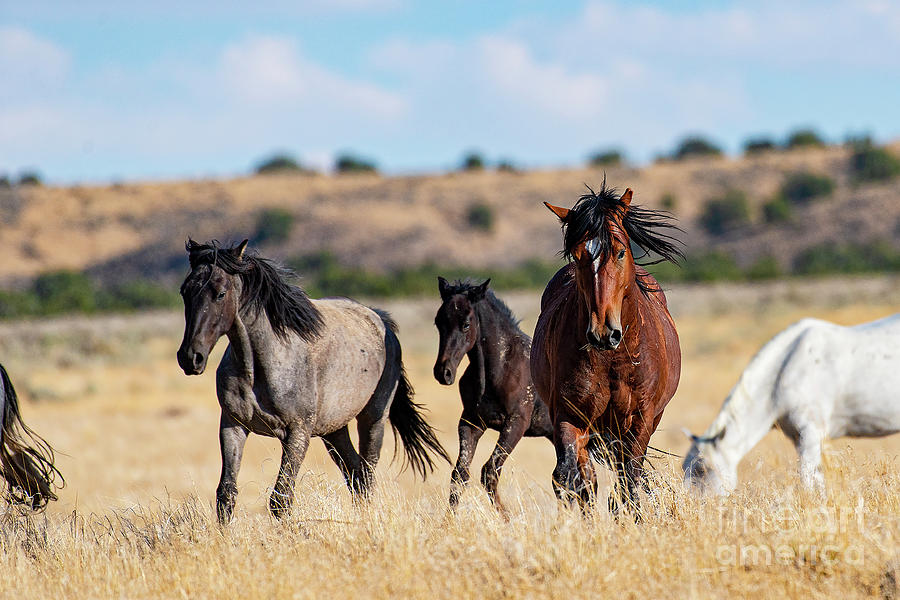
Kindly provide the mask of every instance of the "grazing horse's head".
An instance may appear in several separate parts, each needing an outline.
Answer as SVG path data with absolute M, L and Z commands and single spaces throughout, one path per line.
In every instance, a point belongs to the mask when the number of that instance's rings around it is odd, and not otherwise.
M 587 310 L 585 337 L 589 347 L 601 350 L 616 349 L 623 340 L 622 310 L 624 299 L 636 287 L 645 292 L 656 290 L 637 270 L 631 248 L 633 242 L 648 253 L 652 252 L 660 256 L 662 260 L 677 260 L 681 255 L 675 239 L 654 229 L 676 229 L 668 220 L 667 215 L 631 205 L 633 193 L 629 187 L 620 197 L 614 188 L 606 188 L 605 181 L 599 192 L 583 195 L 571 210 L 544 203 L 561 221 L 564 232 L 564 257 L 575 263 L 575 278 L 582 304 Z
M 435 317 L 435 324 L 439 332 L 439 350 L 433 373 L 437 381 L 444 385 L 451 385 L 454 381 L 457 368 L 463 356 L 472 349 L 479 336 L 479 323 L 475 313 L 474 305 L 485 297 L 490 279 L 477 286 L 459 282 L 452 284 L 442 277 L 438 277 L 439 287 L 442 303 Z
M 737 474 L 735 468 L 726 460 L 719 447 L 725 433 L 724 426 L 719 432 L 713 435 L 699 436 L 687 433 L 692 443 L 690 448 L 686 455 L 682 466 L 684 473 L 684 484 L 686 489 L 717 495 L 725 495 L 735 488 L 737 480 Z
M 191 259 L 191 270 L 180 289 L 185 309 L 185 330 L 183 340 L 177 354 L 178 364 L 187 375 L 198 375 L 203 373 L 210 352 L 217 341 L 231 329 L 239 310 L 241 294 L 241 278 L 228 273 L 221 265 L 222 260 L 241 263 L 247 244 L 247 239 L 234 248 L 210 247 L 214 254 L 209 260 L 200 258 L 199 245 L 191 240 L 186 246 Z

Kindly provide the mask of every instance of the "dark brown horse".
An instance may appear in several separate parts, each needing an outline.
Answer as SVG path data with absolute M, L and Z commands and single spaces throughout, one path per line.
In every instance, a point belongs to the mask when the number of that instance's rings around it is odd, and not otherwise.
M 478 442 L 487 427 L 501 432 L 493 452 L 481 470 L 481 482 L 499 510 L 504 511 L 497 489 L 502 466 L 523 436 L 552 438 L 552 429 L 546 404 L 534 393 L 529 366 L 531 338 L 518 327 L 519 323 L 507 306 L 488 289 L 489 279 L 480 285 L 457 281 L 452 285 L 439 276 L 439 289 L 442 303 L 435 318 L 435 324 L 439 332 L 439 348 L 433 376 L 443 385 L 452 385 L 461 358 L 468 354 L 469 364 L 458 382 L 463 408 L 458 427 L 460 451 L 451 479 L 450 505 L 456 507 L 463 487 L 469 481 L 469 469 Z
M 4 367 L 0 364 L 0 428 L 0 476 L 7 481 L 10 501 L 25 505 L 34 510 L 44 508 L 49 501 L 57 499 L 54 488 L 61 487 L 64 483 L 62 476 L 54 464 L 54 453 L 52 447 L 24 423 L 19 410 L 17 394 Z
M 653 277 L 633 260 L 632 244 L 665 260 L 677 261 L 681 256 L 676 240 L 665 232 L 677 229 L 664 214 L 631 205 L 632 190 L 628 188 L 621 197 L 604 184 L 598 193 L 583 195 L 571 210 L 546 204 L 560 218 L 564 235 L 564 255 L 571 262 L 556 273 L 544 291 L 531 356 L 531 372 L 538 393 L 547 400 L 554 429 L 557 464 L 553 474 L 554 489 L 561 499 L 576 498 L 583 504 L 592 500 L 597 483 L 590 456 L 602 457 L 616 472 L 618 493 L 610 496 L 610 509 L 615 513 L 623 503 L 639 516 L 638 484 L 644 482 L 643 462 L 649 441 L 677 387 L 680 377 L 681 355 L 675 325 L 667 309 L 666 298 Z

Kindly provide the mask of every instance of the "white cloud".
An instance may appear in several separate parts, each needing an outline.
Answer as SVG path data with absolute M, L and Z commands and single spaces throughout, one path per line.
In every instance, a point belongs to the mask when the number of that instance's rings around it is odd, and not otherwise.
M 351 80 L 329 71 L 305 59 L 294 41 L 288 38 L 271 36 L 253 36 L 227 47 L 222 54 L 220 74 L 225 87 L 234 99 L 254 105 L 283 106 L 303 102 L 311 109 L 324 112 L 339 107 L 358 112 L 362 115 L 373 115 L 385 118 L 398 118 L 407 109 L 405 100 L 399 95 L 365 82 Z
M 61 87 L 69 70 L 70 58 L 61 48 L 51 42 L 24 29 L 13 27 L 0 27 L 0 82 L 4 82 L 0 89 L 0 100 L 11 100 L 32 99 Z

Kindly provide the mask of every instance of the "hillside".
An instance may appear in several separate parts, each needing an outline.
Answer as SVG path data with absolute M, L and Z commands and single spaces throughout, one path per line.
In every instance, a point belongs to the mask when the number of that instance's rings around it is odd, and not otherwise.
M 260 211 L 279 207 L 294 216 L 287 240 L 260 244 L 262 253 L 284 259 L 332 254 L 339 263 L 379 272 L 428 263 L 490 269 L 514 267 L 530 259 L 553 261 L 560 246 L 559 224 L 542 206 L 542 201 L 571 206 L 587 185 L 599 186 L 604 174 L 598 168 L 514 173 L 486 171 L 423 176 L 385 177 L 376 176 L 272 175 L 236 179 L 162 183 L 131 183 L 97 187 L 22 187 L 0 190 L 0 241 L 4 249 L 0 282 L 14 287 L 43 272 L 60 269 L 86 271 L 102 281 L 148 278 L 171 283 L 184 272 L 183 244 L 186 238 L 232 240 L 255 236 Z M 611 186 L 634 188 L 637 203 L 659 208 L 665 195 L 671 195 L 670 205 L 685 231 L 683 236 L 689 256 L 720 249 L 732 255 L 741 267 L 769 255 L 787 269 L 803 250 L 826 243 L 893 241 L 900 219 L 900 181 L 853 185 L 848 169 L 849 149 L 836 147 L 769 153 L 737 159 L 715 158 L 656 164 L 641 168 L 610 167 L 605 171 Z M 762 207 L 778 190 L 789 172 L 808 171 L 831 176 L 837 187 L 828 198 L 797 208 L 790 220 L 773 226 L 762 222 Z M 718 236 L 710 236 L 697 221 L 706 202 L 732 188 L 746 192 L 751 223 Z M 467 215 L 473 205 L 486 205 L 494 221 L 488 230 L 472 226 Z

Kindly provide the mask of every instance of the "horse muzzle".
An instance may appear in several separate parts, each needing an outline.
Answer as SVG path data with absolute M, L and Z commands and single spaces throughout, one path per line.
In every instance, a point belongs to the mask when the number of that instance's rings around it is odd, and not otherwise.
M 452 385 L 455 378 L 455 371 L 449 367 L 446 362 L 440 362 L 435 364 L 433 372 L 435 378 L 441 385 Z
M 207 354 L 190 349 L 180 348 L 177 354 L 177 360 L 179 365 L 186 375 L 199 375 L 203 373 L 205 369 L 207 361 Z
M 592 328 L 588 328 L 586 335 L 588 343 L 591 347 L 600 350 L 614 350 L 618 348 L 622 341 L 622 333 L 621 328 L 605 326 L 603 334 L 599 334 Z

